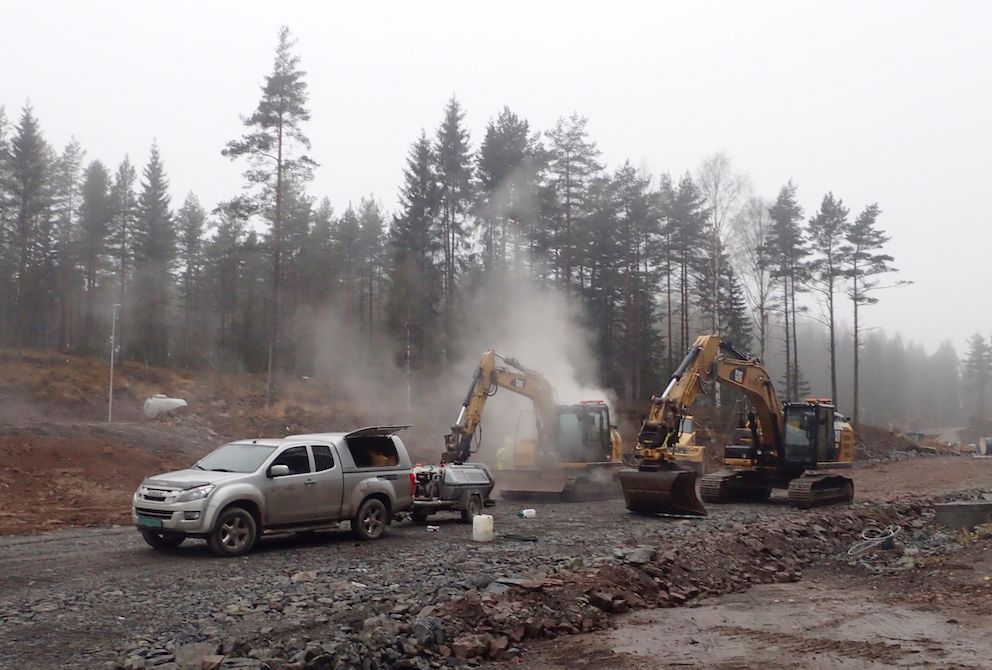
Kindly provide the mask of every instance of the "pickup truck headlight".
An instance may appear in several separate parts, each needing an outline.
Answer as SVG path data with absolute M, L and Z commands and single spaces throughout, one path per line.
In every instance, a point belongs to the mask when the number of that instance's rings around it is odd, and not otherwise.
M 177 498 L 177 502 L 189 502 L 199 500 L 207 497 L 216 486 L 212 484 L 210 484 L 188 490 L 184 492 Z

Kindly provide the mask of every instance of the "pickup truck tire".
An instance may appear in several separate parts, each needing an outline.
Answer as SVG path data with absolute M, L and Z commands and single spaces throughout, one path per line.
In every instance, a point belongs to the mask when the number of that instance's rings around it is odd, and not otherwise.
M 185 535 L 181 533 L 170 533 L 142 528 L 140 532 L 145 542 L 150 546 L 158 550 L 169 550 L 177 548 L 185 539 Z
M 381 500 L 377 498 L 367 498 L 360 506 L 355 516 L 351 521 L 351 528 L 357 539 L 365 541 L 378 539 L 384 534 L 389 518 L 388 510 Z
M 470 496 L 466 509 L 461 510 L 461 519 L 463 523 L 473 523 L 473 517 L 482 514 L 484 506 L 481 497 L 476 494 Z
M 257 525 L 254 518 L 250 512 L 242 507 L 234 506 L 226 509 L 219 515 L 208 538 L 208 546 L 213 554 L 220 557 L 233 557 L 242 555 L 251 550 L 257 539 L 258 534 Z

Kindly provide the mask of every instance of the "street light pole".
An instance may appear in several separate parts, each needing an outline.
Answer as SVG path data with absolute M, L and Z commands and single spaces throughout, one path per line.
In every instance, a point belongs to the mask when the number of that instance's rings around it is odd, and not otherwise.
M 116 343 L 115 345 L 117 312 L 121 305 L 115 303 L 112 307 L 112 331 L 110 341 L 110 375 L 108 405 L 108 423 L 112 423 L 113 388 L 114 380 L 114 366 Z

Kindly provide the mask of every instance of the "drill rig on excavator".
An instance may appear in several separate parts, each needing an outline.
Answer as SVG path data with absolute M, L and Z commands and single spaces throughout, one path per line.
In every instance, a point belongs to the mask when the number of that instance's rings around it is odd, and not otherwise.
M 819 399 L 780 403 L 769 375 L 759 359 L 746 355 L 716 336 L 699 336 L 659 397 L 653 397 L 651 411 L 641 428 L 634 454 L 639 462 L 638 471 L 622 472 L 620 478 L 628 509 L 641 513 L 707 514 L 695 493 L 696 473 L 682 470 L 675 464 L 673 455 L 683 417 L 690 413 L 691 404 L 701 394 L 710 394 L 717 383 L 742 391 L 750 407 L 747 417 L 748 435 L 735 444 L 724 447 L 724 468 L 702 478 L 700 488 L 702 501 L 716 503 L 750 502 L 768 499 L 772 489 L 787 489 L 789 502 L 799 508 L 847 502 L 853 499 L 853 480 L 843 475 L 822 470 L 850 467 L 853 460 L 852 441 L 836 441 L 834 434 L 835 405 Z
M 445 440 L 445 450 L 441 457 L 442 463 L 465 463 L 477 449 L 476 435 L 480 429 L 485 402 L 502 388 L 527 398 L 533 403 L 537 432 L 536 440 L 516 439 L 511 461 L 495 471 L 498 488 L 504 497 L 540 493 L 558 494 L 566 498 L 586 495 L 594 489 L 609 489 L 617 470 L 624 464 L 620 435 L 611 423 L 609 406 L 603 400 L 591 400 L 572 405 L 557 405 L 554 388 L 542 374 L 525 366 L 516 359 L 488 350 L 483 353 L 457 418 Z

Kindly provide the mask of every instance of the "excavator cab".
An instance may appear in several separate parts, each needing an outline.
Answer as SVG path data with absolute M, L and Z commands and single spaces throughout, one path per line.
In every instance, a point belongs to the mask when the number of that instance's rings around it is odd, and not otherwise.
M 785 432 L 783 437 L 784 449 L 783 459 L 788 465 L 806 469 L 815 469 L 818 462 L 831 462 L 837 459 L 837 447 L 834 435 L 834 420 L 835 408 L 830 404 L 815 401 L 803 403 L 786 403 L 783 408 Z
M 605 402 L 595 401 L 558 407 L 557 454 L 559 462 L 589 463 L 610 461 L 612 457 L 611 431 L 609 409 Z

